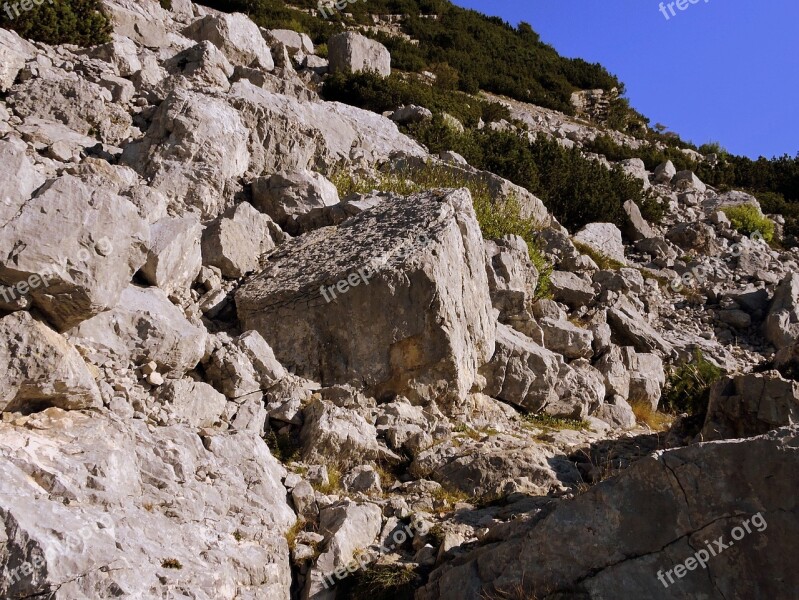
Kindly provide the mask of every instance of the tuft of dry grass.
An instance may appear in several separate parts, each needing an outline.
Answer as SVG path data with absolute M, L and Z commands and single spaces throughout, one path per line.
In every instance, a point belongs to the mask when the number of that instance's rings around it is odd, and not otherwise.
M 653 410 L 648 402 L 633 402 L 631 406 L 636 419 L 639 424 L 644 424 L 654 431 L 662 432 L 667 430 L 671 425 L 673 420 L 669 415 Z
M 290 549 L 293 550 L 296 545 L 296 539 L 299 533 L 303 531 L 306 525 L 305 519 L 301 517 L 298 517 L 294 524 L 289 530 L 287 530 L 284 536 L 287 542 Z

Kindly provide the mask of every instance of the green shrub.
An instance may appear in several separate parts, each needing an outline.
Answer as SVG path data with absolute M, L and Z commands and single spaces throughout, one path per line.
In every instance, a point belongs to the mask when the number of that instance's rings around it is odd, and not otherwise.
M 675 368 L 671 373 L 664 389 L 662 405 L 664 410 L 676 413 L 686 413 L 690 416 L 704 416 L 707 411 L 710 395 L 711 386 L 724 375 L 725 371 L 704 358 L 701 351 L 697 350 L 692 361 Z
M 749 204 L 745 204 L 733 207 L 724 208 L 723 211 L 729 219 L 734 229 L 744 235 L 749 236 L 755 233 L 760 233 L 765 241 L 769 243 L 773 242 L 775 228 L 774 223 L 768 218 L 764 216 L 756 206 Z
M 0 11 L 0 27 L 14 30 L 22 37 L 51 45 L 64 44 L 72 44 L 80 46 L 90 46 L 109 42 L 112 26 L 108 18 L 101 10 L 101 0 L 52 0 L 35 6 L 30 10 L 20 12 L 19 16 L 10 19 L 6 10 Z

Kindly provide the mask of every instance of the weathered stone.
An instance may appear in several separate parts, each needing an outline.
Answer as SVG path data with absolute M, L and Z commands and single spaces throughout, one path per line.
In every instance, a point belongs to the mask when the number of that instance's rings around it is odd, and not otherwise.
M 286 47 L 289 51 L 296 52 L 301 52 L 312 55 L 315 51 L 313 42 L 310 37 L 306 34 L 287 29 L 273 29 L 265 32 L 265 35 L 272 38 Z
M 90 57 L 100 59 L 110 63 L 113 65 L 118 75 L 125 77 L 129 77 L 142 69 L 142 65 L 139 59 L 136 45 L 131 39 L 114 33 L 111 37 L 111 42 L 91 47 L 87 52 Z
M 765 335 L 768 341 L 778 349 L 792 345 L 799 337 L 799 274 L 791 273 L 784 278 L 776 290 L 767 315 L 764 326 Z
M 101 404 L 99 389 L 81 356 L 64 338 L 43 324 L 35 320 L 27 312 L 16 312 L 0 319 L 0 411 L 34 412 L 52 406 L 68 409 L 98 408 Z
M 382 493 L 381 481 L 379 473 L 370 465 L 354 467 L 343 479 L 342 483 L 346 491 L 355 493 L 359 492 L 367 494 L 378 494 Z
M 548 317 L 537 321 L 543 331 L 544 339 L 544 347 L 564 356 L 568 359 L 583 358 L 590 358 L 593 354 L 592 342 L 593 338 L 591 331 L 577 326 L 566 320 L 555 320 Z
M 677 189 L 682 190 L 691 189 L 701 193 L 705 192 L 707 189 L 706 185 L 690 170 L 686 170 L 676 173 L 672 180 L 672 185 Z
M 240 289 L 236 296 L 239 317 L 246 328 L 259 331 L 274 350 L 281 363 L 303 376 L 327 385 L 357 380 L 377 395 L 400 394 L 412 398 L 463 398 L 474 382 L 478 367 L 488 361 L 493 351 L 494 324 L 485 272 L 483 247 L 470 196 L 466 189 L 453 192 L 426 193 L 381 203 L 334 228 L 318 230 L 284 244 L 264 272 Z
M 284 172 L 254 180 L 252 184 L 253 204 L 260 211 L 268 215 L 289 232 L 295 234 L 299 229 L 296 222 L 297 218 L 310 212 L 315 209 L 333 206 L 339 203 L 338 191 L 332 183 L 320 174 L 303 170 L 295 172 Z
M 647 321 L 626 298 L 622 297 L 607 313 L 608 323 L 612 329 L 615 342 L 620 345 L 633 345 L 637 351 L 645 353 L 656 352 L 662 356 L 669 356 L 673 351 L 672 345 L 663 338 Z
M 432 119 L 433 114 L 429 109 L 415 105 L 409 105 L 396 109 L 390 117 L 392 121 L 402 124 L 407 124 L 416 123 Z
M 184 35 L 198 42 L 209 41 L 219 48 L 231 62 L 236 65 L 260 67 L 268 71 L 274 69 L 274 62 L 269 47 L 255 24 L 245 15 L 238 13 L 227 14 L 223 13 L 219 13 L 212 15 L 208 15 L 196 21 L 183 31 Z
M 0 279 L 10 284 L 26 280 L 35 275 L 42 278 L 43 284 L 28 292 L 32 301 L 58 329 L 66 330 L 91 317 L 116 305 L 134 273 L 144 264 L 149 231 L 132 204 L 122 197 L 85 184 L 75 177 L 64 176 L 47 183 L 36 197 L 26 202 L 12 219 L 4 224 L 0 245 Z
M 698 222 L 696 223 L 682 223 L 675 226 L 667 232 L 666 238 L 684 250 L 691 250 L 707 254 L 711 254 L 715 252 L 716 246 L 716 235 L 713 227 L 705 223 Z
M 397 455 L 378 444 L 376 428 L 356 412 L 338 407 L 331 402 L 315 399 L 303 411 L 305 423 L 301 433 L 302 451 L 303 459 L 307 462 L 325 462 L 333 457 L 343 465 L 356 465 L 368 460 L 398 460 Z
M 669 160 L 657 166 L 654 172 L 654 177 L 655 183 L 662 184 L 669 184 L 677 173 L 676 169 L 672 161 Z
M 590 223 L 584 227 L 572 238 L 575 244 L 581 244 L 587 246 L 596 252 L 621 263 L 626 263 L 621 232 L 613 223 Z
M 558 399 L 554 384 L 568 370 L 561 357 L 538 345 L 529 338 L 505 325 L 500 324 L 497 328 L 496 351 L 490 362 L 481 369 L 481 373 L 486 377 L 487 385 L 483 391 L 487 395 L 521 407 L 531 412 L 537 412 Z
M 292 581 L 288 546 L 284 537 L 297 518 L 286 502 L 286 492 L 281 483 L 287 473 L 256 434 L 198 436 L 196 430 L 182 425 L 149 429 L 142 421 L 49 409 L 31 417 L 26 426 L 0 425 L 0 527 L 3 532 L 3 577 L 0 581 L 0 597 L 9 598 L 54 594 L 64 598 L 160 598 L 174 593 L 176 581 L 191 581 L 192 594 L 200 598 L 232 600 L 244 590 L 258 598 L 289 598 Z M 27 562 L 32 571 L 19 570 Z
M 391 57 L 389 51 L 380 43 L 354 32 L 345 32 L 331 36 L 328 42 L 328 56 L 331 72 L 346 71 L 355 73 L 363 71 L 372 71 L 387 78 L 391 73 Z
M 16 32 L 4 28 L 0 30 L 0 92 L 4 93 L 8 91 L 14 83 L 20 70 L 24 68 L 26 61 L 30 60 L 36 55 L 36 47 L 22 38 Z
M 10 138 L 6 140 L 0 140 L 0 164 L 4 165 L 0 174 L 0 223 L 6 224 L 12 220 L 32 194 L 38 188 L 44 183 L 45 179 L 35 168 L 27 153 L 27 144 L 16 138 Z
M 630 372 L 630 393 L 628 399 L 630 403 L 644 403 L 649 405 L 653 411 L 657 409 L 666 380 L 665 372 L 661 358 L 655 354 L 626 352 L 626 359 L 627 366 Z
M 244 126 L 238 113 L 223 101 L 193 92 L 175 90 L 163 101 L 153 117 L 153 121 L 143 139 L 127 146 L 121 161 L 131 166 L 150 182 L 150 186 L 164 193 L 168 198 L 172 207 L 183 213 L 187 207 L 198 207 L 203 218 L 214 218 L 225 208 L 232 181 L 246 172 L 250 159 L 247 147 L 249 132 Z
M 248 203 L 244 202 L 228 211 L 205 229 L 202 236 L 202 255 L 204 265 L 219 268 L 223 276 L 230 278 L 237 278 L 257 270 L 262 257 L 276 247 L 271 235 L 272 220 L 266 215 L 259 212 Z
M 784 504 L 799 476 L 797 428 L 787 428 L 759 438 L 689 446 L 641 460 L 618 476 L 602 482 L 573 500 L 556 505 L 553 511 L 540 519 L 521 520 L 486 537 L 483 545 L 433 573 L 428 584 L 416 594 L 417 600 L 452 600 L 494 595 L 546 593 L 594 598 L 674 598 L 674 590 L 665 588 L 657 573 L 669 571 L 706 546 L 706 540 L 724 539 L 728 546 L 723 555 L 734 559 L 708 555 L 709 567 L 672 581 L 684 597 L 780 597 L 784 590 L 799 587 L 799 576 L 790 563 L 776 558 L 792 551 L 794 537 L 799 534 L 799 517 L 796 506 Z M 737 526 L 743 532 L 731 546 L 730 531 Z M 743 520 L 753 525 L 747 534 L 742 525 Z M 709 477 L 708 473 L 724 473 L 725 477 Z
M 169 294 L 177 290 L 184 290 L 192 284 L 202 267 L 202 256 L 200 243 L 202 232 L 202 226 L 196 216 L 190 215 L 180 218 L 165 218 L 153 224 L 150 229 L 150 243 L 147 255 L 147 261 L 140 271 L 150 283 Z
M 185 423 L 193 427 L 211 427 L 218 421 L 227 404 L 227 399 L 208 384 L 185 379 L 168 381 L 159 391 L 159 401 L 168 404 L 169 414 L 175 417 L 178 422 Z
M 633 429 L 636 425 L 636 419 L 632 409 L 628 403 L 622 397 L 617 397 L 613 399 L 613 403 L 605 403 L 595 412 L 594 416 L 607 423 L 613 428 L 624 429 Z
M 490 294 L 493 306 L 499 311 L 499 320 L 514 327 L 527 335 L 533 318 L 530 312 L 538 281 L 538 272 L 530 259 L 526 242 L 518 236 L 506 236 L 499 240 L 485 241 L 486 267 Z
M 702 440 L 707 441 L 736 438 L 753 437 L 781 427 L 799 422 L 799 382 L 784 379 L 776 371 L 759 374 L 749 374 L 723 378 L 712 386 L 706 419 L 701 434 Z
M 165 63 L 167 70 L 171 73 L 178 73 L 193 82 L 199 84 L 201 90 L 206 91 L 212 88 L 218 88 L 224 91 L 228 91 L 230 87 L 230 78 L 234 72 L 234 68 L 223 53 L 209 41 L 204 41 L 181 52 Z
M 68 338 L 78 345 L 123 364 L 139 364 L 154 361 L 165 370 L 180 375 L 195 367 L 204 355 L 207 333 L 204 328 L 196 326 L 189 322 L 180 310 L 170 302 L 162 291 L 156 288 L 142 288 L 130 286 L 123 291 L 118 305 L 112 310 L 100 314 L 82 323 L 68 333 Z
M 167 12 L 163 10 L 159 3 L 150 1 L 141 2 L 137 0 L 102 0 L 103 8 L 111 18 L 116 33 L 131 39 L 138 43 L 150 48 L 161 48 L 168 47 L 171 42 L 168 35 L 167 24 L 170 20 Z
M 550 286 L 554 299 L 564 303 L 573 308 L 577 308 L 588 305 L 594 298 L 596 294 L 593 288 L 585 279 L 574 273 L 563 271 L 553 271 L 550 276 Z
M 628 200 L 624 205 L 624 209 L 627 216 L 624 232 L 627 239 L 633 242 L 648 238 L 653 238 L 656 234 L 648 222 L 644 219 L 638 206 L 634 201 Z

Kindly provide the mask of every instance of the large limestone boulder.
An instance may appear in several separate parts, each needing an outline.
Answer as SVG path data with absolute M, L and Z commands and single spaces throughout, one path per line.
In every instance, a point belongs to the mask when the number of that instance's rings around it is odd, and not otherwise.
M 185 290 L 191 285 L 202 267 L 202 258 L 200 242 L 202 233 L 202 226 L 195 214 L 179 218 L 168 217 L 154 223 L 150 229 L 150 244 L 147 255 L 147 261 L 141 271 L 145 278 L 153 285 L 157 286 L 168 294 L 178 290 Z
M 332 36 L 328 42 L 329 59 L 331 72 L 344 71 L 349 71 L 354 73 L 362 71 L 372 71 L 387 78 L 391 73 L 391 57 L 387 48 L 380 43 L 354 32 L 344 32 Z
M 533 597 L 544 589 L 549 596 L 592 598 L 730 598 L 783 597 L 785 590 L 799 587 L 799 574 L 790 560 L 799 530 L 799 508 L 792 500 L 799 475 L 799 430 L 792 426 L 758 438 L 695 445 L 654 455 L 639 461 L 616 477 L 606 480 L 572 500 L 558 504 L 545 517 L 522 519 L 488 534 L 478 548 L 433 572 L 427 585 L 417 593 L 417 600 L 455 600 L 485 597 Z M 712 473 L 723 473 L 725 477 L 712 477 Z
M 595 297 L 596 293 L 589 281 L 584 277 L 577 274 L 566 271 L 553 271 L 550 276 L 550 287 L 554 299 L 567 305 L 571 308 L 576 309 L 588 305 Z
M 259 212 L 248 203 L 244 202 L 232 208 L 214 222 L 202 234 L 202 250 L 204 265 L 218 267 L 224 277 L 237 278 L 256 270 L 263 255 L 275 247 L 271 232 L 271 227 L 276 227 L 270 217 Z
M 273 93 L 255 86 L 247 81 L 238 81 L 232 86 L 228 99 L 239 112 L 240 117 L 250 132 L 249 138 L 245 137 L 251 158 L 248 174 L 254 177 L 285 171 L 291 172 L 305 169 L 328 171 L 331 165 L 356 162 L 373 163 L 387 160 L 393 153 L 426 158 L 427 153 L 417 142 L 399 132 L 396 124 L 384 117 L 372 112 L 335 102 L 307 102 L 285 95 Z
M 297 218 L 314 210 L 336 205 L 339 201 L 338 192 L 334 184 L 320 174 L 305 170 L 277 173 L 269 177 L 258 178 L 252 182 L 253 205 L 257 208 L 267 214 L 290 233 L 294 234 L 298 231 Z
M 160 369 L 180 375 L 195 367 L 204 355 L 207 333 L 203 327 L 194 325 L 186 319 L 181 310 L 170 302 L 162 291 L 157 288 L 144 288 L 129 286 L 123 291 L 118 305 L 113 309 L 84 322 L 68 332 L 68 338 L 77 344 L 122 366 L 146 364 L 151 361 L 156 362 Z
M 0 30 L 0 92 L 4 93 L 9 90 L 14 83 L 20 70 L 24 67 L 26 62 L 34 57 L 36 53 L 36 47 L 22 38 L 15 32 L 4 28 Z
M 87 55 L 91 57 L 106 61 L 112 65 L 119 76 L 124 77 L 130 77 L 142 69 L 142 65 L 139 59 L 137 46 L 131 39 L 115 33 L 111 37 L 111 41 L 105 44 L 94 46 L 87 50 Z
M 132 203 L 117 195 L 85 184 L 74 176 L 64 176 L 47 183 L 37 196 L 26 203 L 11 220 L 5 223 L 0 238 L 0 279 L 10 284 L 29 280 L 33 276 L 43 277 L 43 284 L 29 291 L 29 296 L 33 302 L 59 330 L 66 330 L 116 305 L 122 292 L 129 283 L 133 275 L 145 262 L 149 230 Z
M 102 0 L 103 9 L 111 18 L 116 33 L 131 39 L 146 47 L 156 49 L 171 46 L 168 25 L 171 21 L 169 13 L 162 8 L 159 2 L 148 0 L 143 1 L 135 0 Z
M 176 90 L 167 97 L 155 113 L 152 123 L 143 139 L 127 146 L 122 157 L 122 162 L 132 167 L 150 182 L 150 186 L 165 194 L 176 212 L 181 213 L 189 207 L 199 209 L 203 218 L 214 218 L 225 208 L 236 179 L 247 171 L 250 159 L 247 147 L 249 131 L 243 124 L 237 111 L 221 100 L 190 91 Z
M 631 403 L 644 403 L 649 405 L 653 411 L 657 409 L 666 381 L 666 376 L 662 360 L 658 355 L 649 353 L 636 353 L 627 348 L 625 354 L 625 361 L 630 374 L 630 391 L 628 399 Z
M 176 86 L 182 84 L 187 87 L 195 85 L 197 90 L 207 92 L 212 89 L 217 89 L 226 92 L 230 89 L 230 78 L 234 72 L 234 68 L 223 53 L 209 41 L 204 41 L 179 53 L 164 63 L 168 73 L 186 78 L 182 81 L 170 81 L 170 85 Z
M 13 99 L 15 112 L 23 119 L 36 118 L 59 122 L 81 135 L 89 135 L 111 145 L 118 145 L 131 136 L 132 118 L 123 107 L 113 102 L 113 96 L 111 92 L 73 72 L 58 71 L 58 76 L 33 78 L 15 86 L 8 97 Z
M 185 423 L 193 427 L 212 427 L 219 419 L 225 408 L 227 401 L 225 396 L 206 383 L 185 379 L 168 381 L 159 391 L 159 401 L 168 406 L 169 414 L 174 417 L 177 422 Z
M 591 223 L 582 228 L 573 238 L 574 243 L 584 245 L 596 252 L 621 263 L 625 263 L 624 244 L 623 246 L 621 231 L 613 223 Z
M 478 369 L 493 355 L 495 323 L 486 278 L 482 240 L 468 190 L 430 192 L 384 201 L 335 227 L 318 230 L 284 244 L 262 273 L 239 290 L 235 300 L 243 327 L 259 331 L 273 349 L 280 362 L 298 374 L 326 385 L 357 380 L 378 396 L 398 394 L 414 399 L 462 399 L 473 385 Z
M 394 462 L 399 460 L 398 456 L 378 443 L 376 427 L 352 409 L 339 407 L 331 402 L 317 398 L 311 402 L 303 412 L 305 422 L 301 432 L 302 456 L 306 462 L 329 462 L 334 456 L 339 465 L 354 466 L 370 460 L 388 460 Z
M 0 164 L 4 165 L 0 174 L 0 223 L 4 224 L 12 220 L 34 191 L 44 183 L 45 178 L 37 171 L 27 153 L 28 145 L 16 138 L 10 138 L 6 140 L 0 140 Z
M 749 437 L 762 434 L 774 429 L 799 422 L 799 382 L 784 379 L 777 371 L 758 374 L 749 374 L 723 378 L 712 387 L 708 410 L 701 436 L 706 441 L 724 439 Z
M 208 15 L 196 21 L 183 31 L 184 35 L 198 42 L 209 41 L 219 48 L 234 65 L 260 68 L 270 71 L 274 68 L 274 62 L 270 50 L 257 25 L 244 14 L 236 13 L 228 14 L 219 13 Z
M 562 357 L 540 346 L 522 334 L 501 323 L 497 328 L 496 351 L 491 360 L 481 369 L 481 373 L 486 378 L 487 384 L 483 392 L 487 395 L 515 405 L 531 412 L 537 412 L 559 399 L 555 387 L 558 379 L 569 371 Z
M 358 504 L 350 500 L 345 500 L 322 510 L 320 514 L 320 532 L 325 538 L 324 551 L 317 560 L 315 565 L 308 574 L 305 587 L 301 596 L 303 600 L 334 600 L 336 593 L 325 579 L 332 576 L 335 571 L 346 566 L 374 542 L 380 533 L 383 522 L 380 506 L 371 503 Z
M 48 597 L 77 599 L 100 598 L 164 598 L 174 594 L 177 586 L 190 585 L 194 597 L 224 600 L 239 598 L 289 598 L 292 581 L 288 545 L 284 537 L 297 518 L 286 501 L 286 491 L 281 482 L 287 473 L 256 434 L 243 433 L 199 436 L 195 429 L 182 425 L 149 429 L 143 421 L 83 414 L 51 408 L 30 417 L 25 425 L 0 424 L 0 529 L 3 533 L 2 558 L 4 575 L 0 580 L 0 598 Z
M 33 411 L 52 406 L 68 409 L 96 408 L 100 406 L 100 395 L 97 385 L 86 364 L 75 348 L 69 344 L 65 338 L 31 317 L 27 312 L 17 312 L 0 319 L 0 411 Z
M 314 45 L 310 37 L 306 34 L 287 29 L 274 29 L 263 32 L 264 36 L 280 43 L 293 54 L 297 52 L 301 52 L 305 54 L 314 54 Z
M 657 166 L 654 172 L 654 182 L 660 184 L 669 184 L 677 173 L 676 169 L 672 161 L 669 160 Z
M 626 297 L 621 297 L 607 312 L 608 323 L 612 329 L 614 342 L 622 346 L 632 346 L 640 353 L 655 353 L 664 358 L 670 356 L 674 350 L 673 346 L 660 335 L 648 322 L 645 316 L 640 313 Z
M 486 268 L 492 304 L 499 312 L 499 320 L 526 334 L 530 331 L 533 319 L 531 309 L 538 281 L 538 271 L 530 259 L 526 242 L 518 236 L 506 236 L 500 240 L 485 241 L 486 261 Z
M 766 339 L 779 350 L 792 345 L 799 337 L 799 274 L 791 273 L 784 278 L 777 288 L 764 324 Z
M 641 240 L 655 237 L 655 232 L 646 220 L 642 215 L 639 207 L 633 200 L 627 200 L 623 206 L 624 210 L 627 217 L 624 230 L 624 234 L 629 241 L 636 242 Z

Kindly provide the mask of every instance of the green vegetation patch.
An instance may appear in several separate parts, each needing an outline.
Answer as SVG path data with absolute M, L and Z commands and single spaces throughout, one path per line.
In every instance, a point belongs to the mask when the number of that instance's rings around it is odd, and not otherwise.
M 757 207 L 751 204 L 744 204 L 739 206 L 724 208 L 723 211 L 729 219 L 734 229 L 740 233 L 747 236 L 757 233 L 761 234 L 767 243 L 771 243 L 774 238 L 775 226 L 773 221 L 763 215 Z
M 704 416 L 707 411 L 712 385 L 725 375 L 725 371 L 706 359 L 700 351 L 696 350 L 693 360 L 673 369 L 669 376 L 664 389 L 662 404 L 662 409 L 676 413 L 686 413 L 690 416 Z
M 0 12 L 0 27 L 15 30 L 21 37 L 52 45 L 71 44 L 79 46 L 91 46 L 109 42 L 112 29 L 111 21 L 101 10 L 101 0 L 49 0 L 38 5 L 34 4 L 30 10 L 23 10 L 20 5 L 16 14 L 18 4 L 8 2 Z

